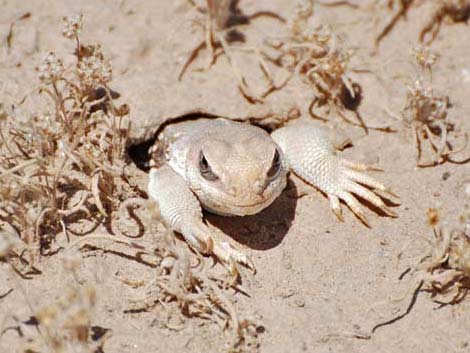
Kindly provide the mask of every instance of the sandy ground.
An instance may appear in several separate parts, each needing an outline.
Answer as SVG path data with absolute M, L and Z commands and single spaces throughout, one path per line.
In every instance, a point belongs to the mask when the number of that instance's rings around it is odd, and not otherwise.
M 259 352 L 470 352 L 470 306 L 467 299 L 457 305 L 440 307 L 425 293 L 421 293 L 410 314 L 393 324 L 380 328 L 368 339 L 354 338 L 350 333 L 369 332 L 373 325 L 396 315 L 408 302 L 381 304 L 389 298 L 402 296 L 411 284 L 407 278 L 399 282 L 398 276 L 425 252 L 431 231 L 426 222 L 426 208 L 436 207 L 444 219 L 455 220 L 470 200 L 464 189 L 470 182 L 470 166 L 447 163 L 430 168 L 416 168 L 413 141 L 402 123 L 387 115 L 386 110 L 399 113 L 405 103 L 406 83 L 416 75 L 410 57 L 411 48 L 417 43 L 420 30 L 432 15 L 432 8 L 426 5 L 410 10 L 407 20 L 401 20 L 380 46 L 378 54 L 373 55 L 373 41 L 391 14 L 382 4 L 382 9 L 316 6 L 315 20 L 331 26 L 342 39 L 342 47 L 356 49 L 350 68 L 364 69 L 373 73 L 351 73 L 351 77 L 362 86 L 364 98 L 359 111 L 370 126 L 392 125 L 398 133 L 368 132 L 333 118 L 326 126 L 351 136 L 354 146 L 343 153 L 349 158 L 382 166 L 385 172 L 377 176 L 400 196 L 402 204 L 394 209 L 400 217 L 393 219 L 367 212 L 372 226 L 369 230 L 345 209 L 345 222 L 341 223 L 334 217 L 324 196 L 293 176 L 290 188 L 270 207 L 258 215 L 240 219 L 229 219 L 208 215 L 209 220 L 219 227 L 252 257 L 257 269 L 256 276 L 242 269 L 243 285 L 250 295 L 228 292 L 238 312 L 260 322 Z M 133 138 L 149 137 L 160 121 L 197 109 L 229 117 L 263 116 L 269 114 L 285 114 L 293 107 L 299 108 L 306 119 L 312 92 L 295 80 L 282 90 L 269 96 L 263 104 L 251 105 L 240 94 L 227 60 L 222 56 L 209 72 L 195 72 L 194 68 L 205 63 L 198 59 L 179 83 L 176 77 L 188 54 L 201 41 L 201 31 L 192 25 L 192 19 L 198 16 L 186 1 L 112 1 L 54 1 L 42 0 L 28 1 L 0 0 L 0 100 L 9 105 L 38 89 L 35 69 L 46 51 L 53 50 L 66 58 L 72 54 L 71 43 L 60 35 L 62 16 L 83 13 L 85 17 L 84 41 L 101 43 L 114 68 L 113 87 L 131 107 L 131 116 L 136 126 Z M 21 327 L 24 336 L 39 335 L 34 326 L 24 324 L 37 309 L 56 301 L 69 285 L 92 285 L 98 294 L 91 325 L 111 330 L 112 334 L 101 350 L 105 352 L 226 352 L 226 336 L 215 324 L 199 319 L 177 318 L 178 327 L 169 328 L 159 305 L 144 312 L 129 313 L 130 301 L 138 295 L 136 290 L 118 280 L 119 275 L 147 281 L 153 275 L 150 268 L 112 252 L 98 250 L 85 252 L 80 258 L 78 270 L 72 272 L 63 266 L 63 253 L 41 259 L 42 274 L 25 281 L 12 273 L 6 264 L 0 264 L 0 294 L 13 290 L 0 300 L 0 352 L 23 352 L 24 338 L 15 327 Z M 433 72 L 433 83 L 436 90 L 450 96 L 452 104 L 448 118 L 461 129 L 470 131 L 468 93 L 470 89 L 470 66 L 469 27 L 463 24 L 444 25 L 431 48 L 441 56 Z M 286 0 L 241 0 L 240 7 L 247 14 L 260 10 L 269 10 L 286 17 L 293 13 L 294 3 Z M 279 35 L 281 25 L 271 19 L 259 19 L 243 30 L 254 42 L 266 35 Z M 246 73 L 255 72 L 250 81 L 256 86 L 256 61 L 240 54 L 239 64 Z M 38 109 L 34 98 L 30 98 L 17 110 L 27 116 Z M 151 247 L 155 237 L 162 237 L 162 227 L 144 235 L 140 242 Z M 15 22 L 10 49 L 5 46 L 11 23 L 28 11 L 32 17 Z M 146 178 L 143 174 L 136 183 L 145 189 Z M 299 198 L 293 197 L 292 189 L 307 195 Z

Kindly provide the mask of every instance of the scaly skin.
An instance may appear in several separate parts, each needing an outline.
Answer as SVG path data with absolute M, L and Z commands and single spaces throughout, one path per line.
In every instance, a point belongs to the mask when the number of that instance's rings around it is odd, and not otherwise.
M 236 274 L 236 262 L 254 269 L 253 264 L 247 256 L 227 243 L 220 240 L 203 221 L 202 208 L 211 212 L 227 216 L 241 216 L 255 214 L 267 207 L 277 198 L 285 187 L 289 170 L 327 195 L 333 212 L 342 220 L 340 200 L 344 201 L 361 220 L 368 225 L 363 208 L 354 195 L 358 195 L 374 205 L 390 216 L 397 217 L 373 190 L 391 193 L 389 189 L 373 178 L 361 172 L 376 169 L 346 160 L 337 155 L 335 149 L 321 129 L 310 122 L 296 123 L 276 130 L 270 136 L 261 128 L 225 119 L 207 119 L 203 118 L 169 125 L 162 131 L 151 153 L 159 157 L 150 171 L 148 193 L 158 206 L 162 221 L 169 227 L 182 234 L 190 246 L 201 253 L 213 255 Z

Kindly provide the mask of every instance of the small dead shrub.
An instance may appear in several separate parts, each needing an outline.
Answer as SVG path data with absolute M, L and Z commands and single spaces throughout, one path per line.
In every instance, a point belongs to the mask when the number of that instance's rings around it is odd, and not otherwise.
M 400 302 L 412 296 L 410 302 L 405 311 L 392 319 L 374 326 L 372 333 L 378 328 L 395 322 L 407 315 L 411 310 L 420 292 L 427 292 L 431 294 L 431 299 L 442 306 L 456 304 L 465 299 L 470 290 L 470 214 L 464 213 L 456 226 L 441 226 L 438 211 L 434 209 L 428 209 L 428 224 L 433 228 L 432 238 L 428 240 L 430 247 L 416 265 L 409 268 L 399 277 L 401 281 L 407 276 L 412 278 L 410 288 L 403 298 L 390 300 L 389 302 Z
M 100 45 L 82 43 L 79 36 L 82 26 L 83 16 L 64 17 L 64 36 L 75 43 L 74 64 L 68 65 L 54 52 L 48 53 L 37 69 L 41 85 L 39 92 L 52 106 L 51 111 L 34 114 L 20 125 L 15 110 L 0 105 L 0 260 L 7 261 L 16 272 L 23 276 L 39 273 L 40 257 L 54 254 L 63 249 L 57 245 L 59 236 L 71 243 L 66 246 L 65 252 L 78 246 L 81 251 L 99 250 L 139 262 L 156 272 L 150 283 L 118 277 L 122 282 L 144 293 L 142 299 L 135 302 L 130 310 L 148 310 L 157 305 L 165 309 L 175 308 L 181 318 L 198 317 L 217 324 L 229 334 L 227 350 L 234 352 L 251 352 L 259 349 L 258 336 L 263 328 L 254 320 L 240 317 L 229 294 L 235 290 L 242 290 L 240 285 L 230 280 L 230 274 L 217 272 L 221 267 L 209 268 L 206 259 L 188 250 L 187 246 L 176 241 L 172 232 L 167 231 L 165 239 L 153 238 L 151 247 L 141 245 L 138 240 L 123 236 L 113 224 L 125 222 L 124 211 L 139 206 L 149 206 L 146 213 L 151 213 L 151 208 L 143 199 L 144 193 L 131 183 L 132 177 L 127 167 L 125 151 L 130 123 L 128 106 L 115 104 L 119 95 L 110 88 L 112 68 Z M 91 317 L 95 301 L 95 291 L 89 288 L 73 288 L 55 303 L 33 312 L 34 323 L 42 333 L 26 345 L 26 351 L 79 352 L 99 352 L 106 336 L 94 339 Z M 135 254 L 94 244 L 98 240 L 129 247 Z M 99 226 L 104 226 L 108 232 L 101 234 L 90 234 Z M 170 319 L 165 323 L 169 328 L 172 324 Z M 82 235 L 78 238 L 69 239 L 73 235 Z M 139 228 L 146 228 L 139 222 Z
M 420 42 L 426 44 L 431 44 L 435 39 L 439 32 L 443 22 L 452 23 L 467 23 L 470 19 L 470 0 L 433 0 L 434 9 L 432 10 L 432 14 L 425 26 L 421 29 L 419 37 Z M 401 18 L 405 18 L 411 7 L 418 7 L 425 2 L 422 0 L 389 0 L 385 3 L 389 10 L 393 10 L 397 9 L 395 13 L 385 26 L 377 37 L 375 43 L 377 47 L 380 43 L 393 29 Z
M 95 290 L 89 287 L 82 288 L 72 288 L 66 291 L 64 295 L 51 305 L 45 306 L 36 311 L 28 322 L 37 324 L 39 335 L 35 337 L 30 337 L 24 345 L 24 352 L 38 352 L 47 351 L 60 353 L 73 352 L 93 353 L 102 352 L 102 347 L 106 339 L 110 336 L 108 330 L 97 326 L 93 326 L 91 322 L 96 299 L 96 295 Z M 98 330 L 103 332 L 95 337 Z
M 241 318 L 229 294 L 233 290 L 244 292 L 243 288 L 238 284 L 233 282 L 229 273 L 222 275 L 208 265 L 209 259 L 188 251 L 187 247 L 183 247 L 177 243 L 173 232 L 168 230 L 165 234 L 162 245 L 157 249 L 155 254 L 158 259 L 155 275 L 151 281 L 145 284 L 140 281 L 125 279 L 124 282 L 142 292 L 127 311 L 146 311 L 158 306 L 166 312 L 165 328 L 173 330 L 184 327 L 184 318 L 199 318 L 216 324 L 229 335 L 226 348 L 231 352 L 258 352 L 259 345 L 258 336 L 264 329 L 255 319 Z M 175 309 L 184 316 L 179 316 L 177 325 L 173 324 Z M 134 282 L 140 285 L 134 286 Z
M 430 52 L 429 48 L 421 47 L 414 49 L 413 54 L 419 66 L 419 76 L 408 87 L 405 106 L 399 119 L 403 121 L 406 127 L 411 130 L 416 151 L 416 164 L 420 167 L 426 167 L 441 164 L 447 161 L 453 161 L 452 156 L 462 151 L 466 147 L 468 138 L 467 134 L 464 134 L 464 140 L 461 147 L 457 148 L 453 145 L 459 134 L 456 130 L 455 125 L 448 120 L 448 110 L 451 106 L 449 97 L 436 94 L 432 86 L 432 68 L 438 57 Z M 431 152 L 432 157 L 423 157 L 425 151 Z
M 17 116 L 13 109 L 3 106 L 0 122 L 0 224 L 7 224 L 13 229 L 24 248 L 15 247 L 10 250 L 9 259 L 17 264 L 24 274 L 32 272 L 39 256 L 51 254 L 58 250 L 53 244 L 61 233 L 68 240 L 70 231 L 81 233 L 79 221 L 85 220 L 93 224 L 106 224 L 112 233 L 110 224 L 122 201 L 132 198 L 137 195 L 126 174 L 125 150 L 129 124 L 129 109 L 127 105 L 116 105 L 115 100 L 119 95 L 109 87 L 112 76 L 111 64 L 105 57 L 99 44 L 80 44 L 79 35 L 82 28 L 82 16 L 64 18 L 64 36 L 75 42 L 75 63 L 69 68 L 55 52 L 48 53 L 37 69 L 41 84 L 39 93 L 54 104 L 50 111 L 34 114 L 29 118 Z
M 261 103 L 265 97 L 275 90 L 279 89 L 284 85 L 276 86 L 269 70 L 257 48 L 242 46 L 237 46 L 231 45 L 235 42 L 245 42 L 245 35 L 238 30 L 244 25 L 247 25 L 253 20 L 259 17 L 269 17 L 277 20 L 281 22 L 285 22 L 281 16 L 269 11 L 263 11 L 257 12 L 251 15 L 245 15 L 238 9 L 237 5 L 238 1 L 228 0 L 214 1 L 216 0 L 206 0 L 206 7 L 198 6 L 194 0 L 188 0 L 195 10 L 204 15 L 204 19 L 194 21 L 203 29 L 204 35 L 204 39 L 191 53 L 183 66 L 178 78 L 181 80 L 186 71 L 202 50 L 207 49 L 210 55 L 205 70 L 210 69 L 220 55 L 225 55 L 236 78 L 238 87 L 243 96 L 251 103 Z M 267 82 L 267 87 L 263 92 L 259 93 L 254 92 L 253 88 L 249 86 L 247 79 L 236 63 L 233 53 L 234 50 L 254 53 L 256 57 L 262 73 Z
M 441 28 L 442 22 L 446 21 L 448 23 L 463 23 L 467 24 L 470 19 L 470 0 L 440 0 L 437 4 L 432 16 L 427 23 L 422 29 L 419 37 L 421 42 L 428 44 L 435 40 Z M 430 34 L 429 38 L 426 37 Z
M 296 76 L 312 90 L 314 97 L 309 107 L 309 113 L 313 118 L 325 121 L 332 115 L 338 115 L 345 121 L 350 124 L 362 127 L 367 131 L 367 127 L 364 123 L 357 110 L 362 98 L 360 85 L 352 81 L 349 76 L 349 62 L 353 52 L 341 49 L 338 45 L 339 41 L 328 26 L 316 25 L 312 22 L 314 11 L 313 0 L 303 0 L 298 2 L 294 14 L 288 23 L 289 32 L 287 36 L 267 39 L 266 43 L 272 50 L 264 53 L 266 59 L 291 73 L 289 78 Z

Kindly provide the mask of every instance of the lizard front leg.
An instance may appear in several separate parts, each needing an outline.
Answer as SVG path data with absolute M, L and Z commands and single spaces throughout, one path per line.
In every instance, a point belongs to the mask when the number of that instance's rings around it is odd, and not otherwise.
M 358 196 L 370 202 L 392 218 L 397 216 L 373 190 L 379 190 L 393 195 L 388 188 L 372 177 L 361 172 L 379 169 L 362 164 L 349 161 L 338 156 L 334 147 L 324 132 L 313 123 L 297 123 L 274 131 L 271 136 L 282 149 L 291 170 L 302 179 L 327 194 L 332 210 L 342 222 L 342 212 L 340 204 L 340 200 L 344 201 L 348 206 L 361 220 L 365 224 L 369 226 L 363 207 L 354 195 Z
M 220 240 L 203 221 L 203 218 L 201 206 L 197 198 L 188 187 L 184 179 L 168 166 L 165 165 L 159 168 L 151 168 L 149 175 L 148 194 L 156 202 L 162 222 L 168 227 L 181 234 L 189 245 L 195 250 L 204 254 L 214 255 L 218 260 L 228 267 L 232 275 L 236 276 L 238 272 L 236 268 L 236 263 L 240 263 L 254 270 L 254 267 L 250 259 L 244 254 L 233 247 L 228 243 Z

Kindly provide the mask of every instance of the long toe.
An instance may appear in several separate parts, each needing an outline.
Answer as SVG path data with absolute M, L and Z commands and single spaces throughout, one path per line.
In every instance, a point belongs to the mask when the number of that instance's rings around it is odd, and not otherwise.
M 247 255 L 240 251 L 236 249 L 227 242 L 219 241 L 214 242 L 213 255 L 220 261 L 230 269 L 237 263 L 241 264 L 241 265 L 245 266 L 254 272 L 256 272 L 255 266 L 252 261 Z
M 370 228 L 370 224 L 365 215 L 364 210 L 364 209 L 355 197 L 350 193 L 346 191 L 344 191 L 340 193 L 339 198 L 343 200 L 351 210 L 366 226 Z

